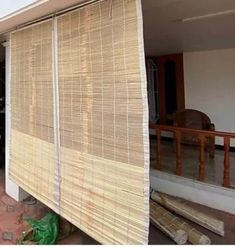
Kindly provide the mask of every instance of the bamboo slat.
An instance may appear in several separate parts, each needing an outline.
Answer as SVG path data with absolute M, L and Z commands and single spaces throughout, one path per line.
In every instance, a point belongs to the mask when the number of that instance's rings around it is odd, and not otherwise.
M 185 204 L 178 201 L 169 196 L 158 193 L 153 191 L 151 194 L 151 199 L 155 201 L 163 206 L 188 219 L 212 231 L 222 236 L 224 236 L 224 222 L 221 221 L 216 219 L 211 216 L 198 211 Z
M 175 220 L 178 218 L 172 214 L 168 211 L 156 203 L 152 201 L 150 203 L 150 218 L 153 224 L 160 230 L 168 236 L 178 244 L 184 244 L 187 242 L 188 236 L 185 230 L 181 229 L 176 223 L 175 225 Z

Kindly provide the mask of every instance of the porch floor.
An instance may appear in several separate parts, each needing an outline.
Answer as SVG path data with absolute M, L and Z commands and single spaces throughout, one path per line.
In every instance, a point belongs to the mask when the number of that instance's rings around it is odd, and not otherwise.
M 220 186 L 222 186 L 223 182 L 224 157 L 224 150 L 215 150 L 215 156 L 212 160 L 209 156 L 208 152 L 205 152 L 205 180 L 204 182 Z M 181 148 L 183 177 L 189 178 L 195 180 L 197 179 L 198 173 L 198 163 L 199 151 L 197 146 L 182 145 Z M 161 159 L 162 171 L 172 174 L 175 174 L 176 162 L 176 158 L 174 150 L 174 143 L 171 141 L 161 141 Z M 157 142 L 155 138 L 151 138 L 150 145 L 150 164 L 153 169 L 156 163 L 156 158 Z M 231 187 L 235 187 L 235 152 L 230 152 L 230 158 L 231 168 L 230 172 L 231 178 Z
M 0 244 L 16 244 L 17 240 L 22 232 L 28 228 L 26 224 L 22 221 L 22 216 L 26 216 L 34 218 L 39 219 L 44 216 L 47 212 L 51 211 L 48 207 L 37 201 L 37 203 L 33 205 L 27 205 L 22 202 L 17 202 L 5 194 L 4 189 L 4 171 L 0 169 Z M 217 217 L 225 222 L 225 237 L 221 237 L 201 227 L 190 222 L 196 228 L 206 234 L 210 237 L 213 244 L 235 244 L 235 216 L 221 211 L 212 209 L 201 205 L 189 202 L 185 202 L 188 204 L 198 209 L 203 212 L 208 213 L 213 216 Z M 88 244 L 98 244 L 95 240 L 90 237 L 80 230 L 76 228 L 76 230 L 68 237 L 58 242 L 58 244 L 70 245 L 71 244 L 75 245 Z M 161 245 L 170 244 L 176 244 L 150 224 L 149 233 L 149 244 Z M 12 240 L 3 240 L 3 232 L 8 232 L 12 233 Z

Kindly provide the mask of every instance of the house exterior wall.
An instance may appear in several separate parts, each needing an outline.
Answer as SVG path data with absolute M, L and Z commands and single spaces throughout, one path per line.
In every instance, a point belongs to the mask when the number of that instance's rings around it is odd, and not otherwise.
M 235 49 L 228 49 L 224 50 L 218 50 L 194 52 L 184 52 L 184 67 L 185 89 L 185 104 L 186 108 L 190 108 L 197 109 L 209 115 L 217 130 L 229 132 L 235 132 L 235 68 L 234 70 L 235 62 Z M 216 144 L 221 144 L 224 142 L 220 139 L 216 139 Z M 235 146 L 234 140 L 231 145 Z

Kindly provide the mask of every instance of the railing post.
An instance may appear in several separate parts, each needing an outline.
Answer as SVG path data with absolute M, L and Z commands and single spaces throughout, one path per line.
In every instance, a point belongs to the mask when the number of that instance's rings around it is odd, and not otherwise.
M 162 166 L 161 168 L 161 131 L 160 129 L 156 129 L 157 141 L 157 150 L 156 163 L 156 167 L 154 167 L 158 170 L 161 170 Z
M 230 148 L 230 137 L 224 137 L 224 171 L 223 186 L 226 187 L 230 187 L 230 152 L 229 154 Z
M 200 181 L 204 181 L 205 177 L 205 138 L 204 134 L 199 134 L 199 146 L 200 144 L 199 149 L 199 169 L 198 180 Z
M 174 134 L 175 134 L 176 144 L 176 175 L 182 176 L 182 166 L 181 151 L 181 132 L 179 131 L 175 131 Z

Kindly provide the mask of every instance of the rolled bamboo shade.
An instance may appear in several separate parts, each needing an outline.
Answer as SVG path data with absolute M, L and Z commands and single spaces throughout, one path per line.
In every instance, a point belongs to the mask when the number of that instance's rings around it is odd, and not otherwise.
M 148 240 L 149 212 L 149 152 L 147 96 L 144 59 L 141 4 L 141 0 L 109 0 L 96 3 L 65 14 L 55 19 L 53 27 L 51 21 L 31 27 L 45 30 L 37 38 L 37 42 L 41 45 L 40 56 L 35 55 L 35 47 L 34 40 L 29 40 L 31 29 L 19 31 L 12 35 L 12 71 L 12 123 L 12 136 L 11 175 L 14 180 L 27 191 L 40 199 L 45 197 L 44 202 L 82 230 L 101 243 L 106 244 L 146 244 Z M 28 73 L 29 57 L 20 55 L 18 46 L 24 47 L 25 53 L 36 56 L 37 66 L 33 69 L 39 75 L 34 83 L 31 76 L 26 78 L 24 72 Z M 36 172 L 39 164 L 46 175 L 47 183 L 40 187 L 38 181 L 41 177 Z M 28 143 L 25 155 L 21 156 L 22 149 L 17 146 Z M 53 54 L 58 66 L 54 68 L 51 54 Z M 23 77 L 24 90 L 20 89 L 22 82 L 19 76 Z M 25 170 L 32 177 L 27 180 Z M 24 68 L 18 67 L 19 63 L 26 64 Z M 53 116 L 58 114 L 58 119 L 53 122 Z M 26 114 L 24 108 L 29 113 L 32 106 L 32 114 Z M 58 86 L 58 93 L 52 86 Z M 32 103 L 33 99 L 39 103 Z M 32 131 L 28 130 L 32 124 Z M 48 37 L 45 33 L 48 28 Z M 53 73 L 58 75 L 53 77 Z M 44 100 L 48 103 L 43 104 Z

